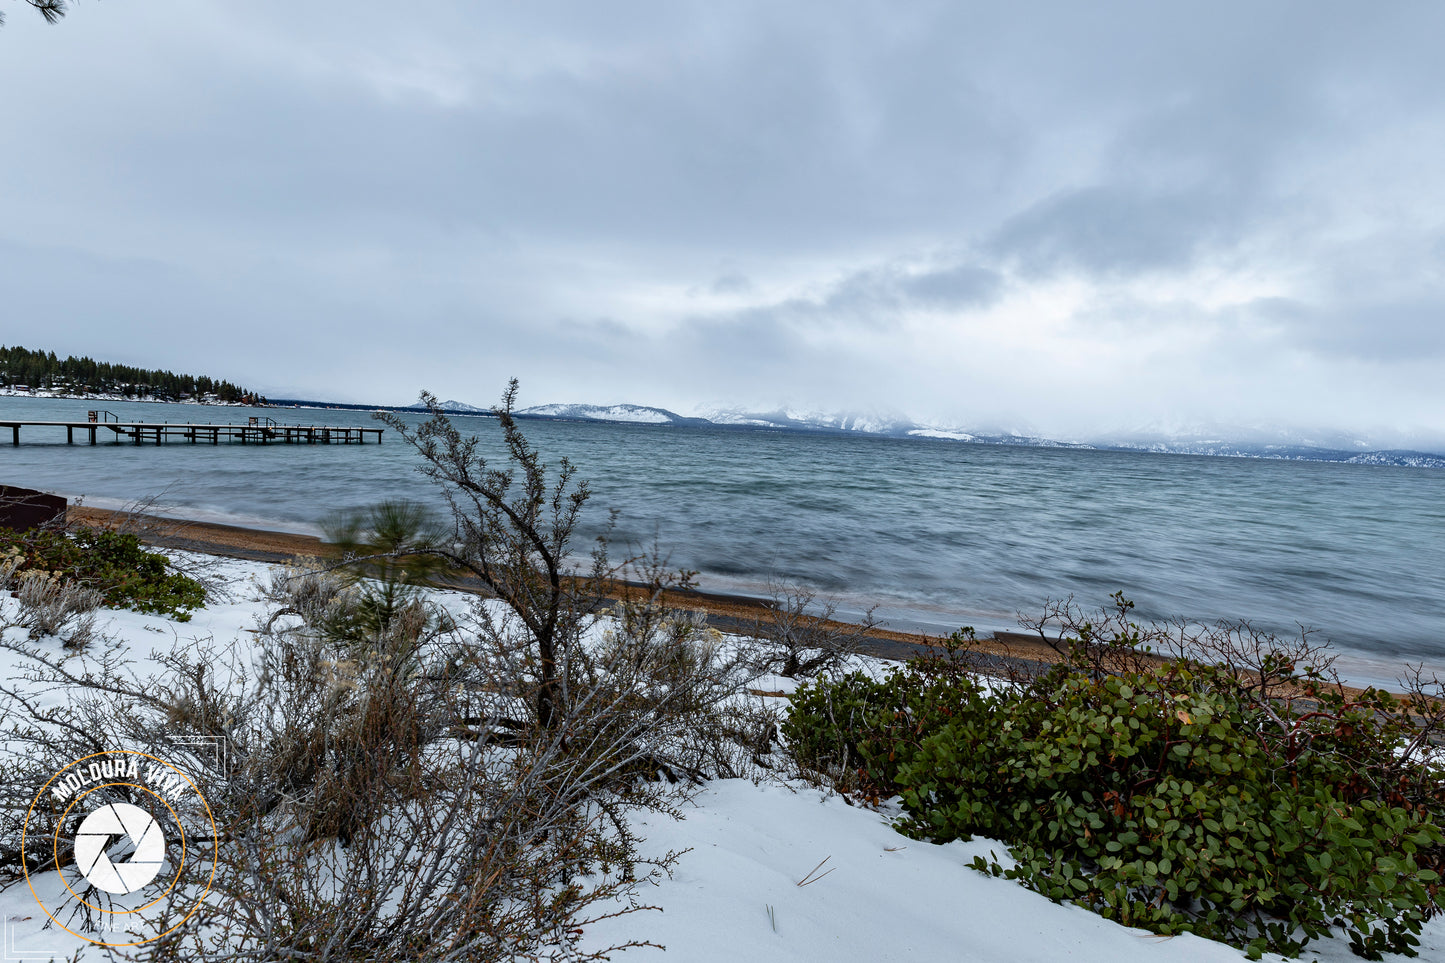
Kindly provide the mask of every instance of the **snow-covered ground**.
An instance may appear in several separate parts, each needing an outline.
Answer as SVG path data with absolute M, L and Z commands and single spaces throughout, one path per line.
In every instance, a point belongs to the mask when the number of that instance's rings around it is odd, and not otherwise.
M 683 822 L 650 818 L 640 831 L 657 850 L 690 848 L 669 880 L 641 897 L 662 906 L 662 913 L 638 913 L 593 925 L 584 944 L 596 949 L 641 936 L 666 946 L 666 955 L 646 947 L 629 951 L 629 958 L 704 961 L 943 960 L 966 961 L 1202 961 L 1240 960 L 1242 954 L 1231 947 L 1189 936 L 1168 939 L 1113 924 L 1081 908 L 1054 904 L 1010 881 L 989 877 L 968 867 L 974 857 L 1004 848 L 988 839 L 937 845 L 902 837 L 892 829 L 886 816 L 811 789 L 728 780 L 711 784 L 691 805 Z
M 1004 846 L 986 839 L 937 845 L 906 838 L 890 828 L 890 813 L 860 808 L 798 782 L 730 780 L 711 783 L 684 807 L 685 818 L 677 822 L 655 814 L 637 819 L 649 853 L 686 849 L 670 878 L 639 893 L 641 901 L 661 907 L 604 920 L 587 928 L 583 948 L 597 949 L 634 940 L 663 944 L 667 952 L 642 946 L 617 955 L 619 959 L 697 961 L 839 961 L 848 960 L 1049 961 L 1179 963 L 1242 960 L 1245 954 L 1231 947 L 1188 935 L 1168 939 L 1108 922 L 1082 908 L 1052 903 L 1010 881 L 987 876 L 968 868 L 975 855 L 1004 854 Z M 128 645 L 142 674 L 150 664 L 147 653 L 193 638 L 248 641 L 262 607 L 255 587 L 267 579 L 266 565 L 226 560 L 215 569 L 230 585 L 231 600 L 214 602 L 185 623 L 129 612 L 105 612 L 101 628 Z M 0 961 L 62 959 L 86 944 L 47 923 L 33 895 L 23 882 L 0 893 L 0 914 L 6 923 Z M 1445 962 L 1445 918 L 1426 924 L 1420 959 Z M 1343 940 L 1310 945 L 1304 959 L 1338 963 L 1354 959 Z M 20 668 L 16 656 L 0 652 L 0 670 L 12 681 Z M 439 592 L 439 601 L 455 612 L 466 604 L 465 596 Z M 756 684 L 764 691 L 790 688 L 780 680 L 767 677 Z M 100 960 L 105 956 L 93 947 L 81 958 Z
M 970 442 L 976 438 L 974 434 L 958 430 L 933 428 L 920 428 L 908 431 L 908 436 L 917 437 Z
M 602 406 L 586 404 L 547 404 L 519 410 L 518 414 L 587 420 L 644 424 L 670 424 L 677 420 L 676 416 L 662 409 L 629 404 Z
M 0 387 L 0 397 L 10 397 L 83 400 L 94 401 L 116 401 L 167 404 L 188 404 L 195 405 L 245 407 L 250 406 L 242 402 L 225 402 L 212 395 L 206 396 L 202 399 L 190 398 L 183 401 L 166 401 L 150 397 L 128 396 L 115 392 L 78 392 L 65 390 L 38 388 L 22 391 L 6 387 Z

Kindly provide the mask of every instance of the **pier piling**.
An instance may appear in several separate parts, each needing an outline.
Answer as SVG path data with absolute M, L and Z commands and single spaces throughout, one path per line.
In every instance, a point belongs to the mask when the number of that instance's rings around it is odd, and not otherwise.
M 216 424 L 123 422 L 110 419 L 102 420 L 93 411 L 88 421 L 20 421 L 0 420 L 0 427 L 10 427 L 13 446 L 20 446 L 20 428 L 65 428 L 66 445 L 74 445 L 75 428 L 87 430 L 89 445 L 96 445 L 100 428 L 109 429 L 116 444 L 127 441 L 137 446 L 149 443 L 160 445 L 173 438 L 195 445 L 205 436 L 212 445 L 218 445 L 223 436 L 227 441 L 250 445 L 268 445 L 273 441 L 294 444 L 302 442 L 309 444 L 366 444 L 371 437 L 380 445 L 384 429 L 325 425 L 282 425 L 270 419 L 253 418 L 246 424 Z

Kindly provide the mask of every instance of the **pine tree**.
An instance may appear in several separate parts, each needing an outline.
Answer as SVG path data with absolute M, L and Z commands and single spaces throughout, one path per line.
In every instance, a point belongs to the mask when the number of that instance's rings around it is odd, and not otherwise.
M 119 393 L 127 397 L 149 397 L 172 401 L 192 399 L 200 400 L 212 395 L 222 402 L 244 401 L 265 404 L 265 398 L 229 382 L 158 369 L 145 369 L 108 363 L 99 363 L 89 357 L 78 358 L 71 356 L 61 359 L 53 352 L 32 351 L 21 346 L 9 347 L 0 345 L 0 385 L 8 387 L 19 383 L 35 388 L 61 388 L 74 392 L 101 393 Z
M 36 9 L 48 23 L 55 23 L 66 14 L 66 5 L 65 0 L 24 0 L 27 4 Z M 0 10 L 0 25 L 4 24 L 4 13 Z

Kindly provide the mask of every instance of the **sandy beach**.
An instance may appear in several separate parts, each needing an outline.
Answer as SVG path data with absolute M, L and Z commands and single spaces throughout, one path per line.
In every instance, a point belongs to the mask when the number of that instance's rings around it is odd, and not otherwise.
M 300 558 L 324 558 L 335 555 L 334 547 L 314 536 L 277 532 L 206 522 L 115 511 L 78 505 L 67 512 L 70 524 L 100 527 L 122 527 L 134 531 L 144 542 L 157 546 L 226 557 L 280 564 Z M 768 617 L 769 604 L 766 599 L 695 591 L 667 593 L 666 601 L 677 608 L 705 613 L 713 626 L 723 631 L 740 631 Z M 867 655 L 899 661 L 939 649 L 940 638 L 877 628 L 868 633 L 863 648 Z M 997 633 L 978 642 L 978 651 L 999 659 L 1048 664 L 1058 660 L 1055 652 L 1039 640 L 1019 633 Z M 476 581 L 460 577 L 446 580 L 447 586 L 478 592 Z M 628 589 L 619 585 L 618 596 Z

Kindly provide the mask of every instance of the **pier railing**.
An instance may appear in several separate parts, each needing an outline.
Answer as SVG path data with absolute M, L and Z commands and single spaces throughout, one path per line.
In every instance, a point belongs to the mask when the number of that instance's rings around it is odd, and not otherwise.
M 158 444 L 173 440 L 182 440 L 190 444 L 205 443 L 216 445 L 224 439 L 228 443 L 255 444 L 364 444 L 372 437 L 380 445 L 384 429 L 352 426 L 283 424 L 265 416 L 249 416 L 247 424 L 217 424 L 122 422 L 111 411 L 89 411 L 87 421 L 36 421 L 0 420 L 0 428 L 11 428 L 13 446 L 19 446 L 21 428 L 65 428 L 67 444 L 74 444 L 76 429 L 88 432 L 89 445 L 96 445 L 99 433 L 108 429 L 113 443 Z

